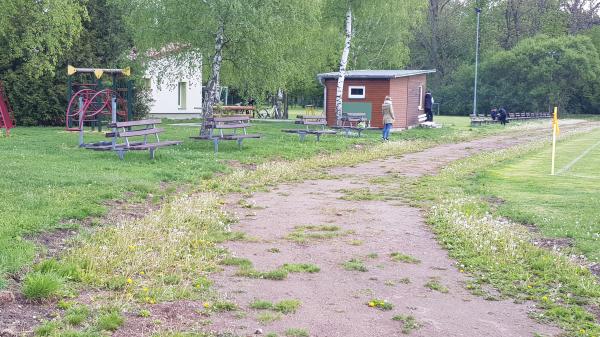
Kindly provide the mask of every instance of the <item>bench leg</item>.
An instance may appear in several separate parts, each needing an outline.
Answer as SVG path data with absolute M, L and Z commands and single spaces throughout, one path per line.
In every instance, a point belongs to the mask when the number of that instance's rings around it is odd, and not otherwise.
M 239 138 L 237 141 L 238 147 L 241 151 L 242 146 L 243 138 Z
M 320 140 L 320 136 L 322 135 L 318 133 L 316 134 L 317 140 L 318 143 Z
M 117 153 L 120 160 L 124 160 L 124 151 L 122 150 L 116 150 Z
M 362 129 L 358 129 L 357 132 L 358 130 L 358 137 L 360 138 L 361 137 Z
M 153 148 L 150 148 L 149 150 L 150 154 L 150 157 L 153 161 L 155 157 L 155 150 L 157 149 Z
M 219 141 L 218 138 L 213 138 L 214 148 L 214 153 L 217 154 L 218 152 L 218 145 Z
M 306 134 L 304 133 L 299 133 L 300 141 L 303 142 L 304 142 L 304 141 Z

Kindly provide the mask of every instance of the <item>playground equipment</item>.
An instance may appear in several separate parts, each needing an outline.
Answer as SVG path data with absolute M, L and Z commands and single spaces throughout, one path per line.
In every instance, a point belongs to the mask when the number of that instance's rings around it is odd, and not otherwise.
M 106 142 L 86 144 L 84 140 L 84 124 L 89 123 L 93 130 L 96 126 L 101 132 L 103 119 L 110 119 L 112 124 L 122 121 L 130 121 L 133 113 L 133 87 L 132 82 L 122 78 L 130 76 L 130 69 L 111 69 L 77 68 L 68 65 L 69 85 L 69 98 L 66 113 L 66 131 L 79 131 L 79 146 L 92 148 L 96 146 L 104 146 Z M 111 87 L 107 88 L 102 81 L 103 74 L 111 75 Z M 74 75 L 78 75 L 78 81 L 73 80 Z
M 5 129 L 6 136 L 10 136 L 10 129 L 14 127 L 15 122 L 14 121 L 14 116 L 5 91 L 4 86 L 2 81 L 0 81 L 0 135 L 3 129 Z

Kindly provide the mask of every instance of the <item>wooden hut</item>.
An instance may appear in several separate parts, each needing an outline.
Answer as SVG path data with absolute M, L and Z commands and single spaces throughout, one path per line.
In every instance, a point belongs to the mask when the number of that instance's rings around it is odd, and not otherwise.
M 418 116 L 424 113 L 423 100 L 426 90 L 426 75 L 436 70 L 355 70 L 347 72 L 344 83 L 343 94 L 343 113 L 365 113 L 372 127 L 383 128 L 381 109 L 385 97 L 389 95 L 392 99 L 396 119 L 393 128 L 398 129 L 407 129 L 418 124 Z M 328 125 L 331 127 L 339 125 L 335 112 L 337 80 L 339 76 L 338 72 L 318 74 L 319 81 L 324 87 L 324 108 Z

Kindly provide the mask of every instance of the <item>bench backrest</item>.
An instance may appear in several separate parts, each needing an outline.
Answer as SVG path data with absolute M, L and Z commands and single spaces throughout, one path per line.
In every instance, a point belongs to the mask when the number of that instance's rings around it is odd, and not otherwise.
M 160 142 L 159 134 L 166 130 L 162 128 L 156 128 L 156 124 L 161 124 L 161 119 L 148 119 L 146 120 L 142 120 L 122 122 L 112 123 L 109 126 L 117 129 L 116 132 L 110 132 L 105 135 L 108 137 L 113 137 L 116 143 L 116 138 L 124 138 L 126 146 L 129 147 L 130 145 L 129 137 L 135 137 L 144 136 L 144 144 L 148 143 L 147 135 L 154 135 L 156 139 L 156 142 Z
M 152 125 L 161 124 L 162 121 L 159 119 L 146 119 L 148 120 L 144 120 L 130 121 L 113 123 L 109 124 L 109 127 L 114 127 L 119 128 L 137 126 L 147 126 Z
M 353 121 L 358 120 L 362 121 L 366 121 L 366 113 L 344 113 L 344 117 L 346 120 Z
M 324 116 L 298 116 L 297 120 L 298 124 L 309 125 L 323 125 L 323 126 L 327 124 L 326 117 Z

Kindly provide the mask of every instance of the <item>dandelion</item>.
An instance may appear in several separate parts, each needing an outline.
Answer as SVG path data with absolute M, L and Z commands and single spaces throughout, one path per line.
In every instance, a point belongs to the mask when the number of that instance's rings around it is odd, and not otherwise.
M 145 275 L 145 272 L 144 271 L 140 271 L 139 274 L 141 275 Z
M 132 284 L 133 282 L 134 281 L 130 278 L 128 278 L 127 281 L 128 284 Z
M 372 301 L 368 303 L 369 307 L 375 307 L 376 305 L 376 303 Z
M 204 302 L 203 305 L 204 308 L 209 308 L 210 307 L 210 303 L 208 302 Z

